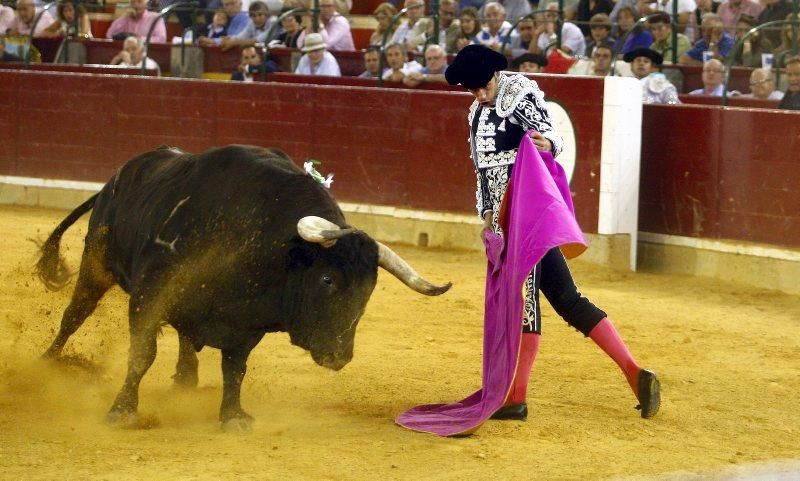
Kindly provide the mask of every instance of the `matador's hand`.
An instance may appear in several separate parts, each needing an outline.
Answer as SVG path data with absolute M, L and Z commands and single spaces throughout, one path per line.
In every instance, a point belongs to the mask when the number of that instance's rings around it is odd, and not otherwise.
M 543 137 L 541 133 L 533 131 L 530 135 L 533 142 L 537 149 L 537 150 L 541 151 L 552 152 L 552 145 L 551 141 Z

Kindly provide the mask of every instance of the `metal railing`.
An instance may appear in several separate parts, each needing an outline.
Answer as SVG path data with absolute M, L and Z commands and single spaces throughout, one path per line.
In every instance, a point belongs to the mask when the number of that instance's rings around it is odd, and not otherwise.
M 266 43 L 261 47 L 262 53 L 261 75 L 262 81 L 266 81 L 267 75 L 266 68 L 269 57 L 269 44 L 268 46 L 269 39 L 273 38 L 275 32 L 281 25 L 284 18 L 295 15 L 300 15 L 304 13 L 312 13 L 312 17 L 314 15 L 315 9 L 295 8 L 282 13 L 278 16 L 276 21 L 270 28 L 266 36 Z M 318 0 L 315 0 L 314 4 L 318 6 Z M 316 22 L 315 25 L 319 25 Z
M 389 24 L 383 34 L 379 54 L 379 65 L 377 81 L 377 87 L 383 87 L 383 72 L 385 65 L 385 55 L 386 45 L 389 39 L 390 34 L 394 34 L 393 28 L 403 15 L 407 13 L 408 8 L 403 8 L 391 18 Z
M 656 12 L 642 17 L 637 20 L 619 41 L 620 51 L 623 49 L 628 39 L 640 25 L 644 24 L 654 17 L 661 16 L 661 12 Z M 676 56 L 676 50 L 674 48 L 677 44 L 677 33 L 676 28 L 677 26 L 675 17 L 673 18 L 671 24 L 673 32 L 673 44 L 672 42 L 673 50 L 673 60 Z M 615 69 L 618 56 L 620 52 L 616 50 L 612 52 L 612 60 L 610 72 L 611 77 L 615 75 Z M 672 3 L 677 4 L 677 1 Z
M 40 11 L 36 13 L 31 26 L 31 30 L 28 36 L 28 48 L 24 60 L 24 69 L 28 70 L 30 65 L 30 59 L 32 55 L 31 50 L 33 46 L 33 41 L 36 28 L 43 15 L 46 11 L 58 3 L 54 1 L 52 2 L 46 3 Z M 74 15 L 78 16 L 77 9 Z
M 409 8 L 403 8 L 391 18 L 389 24 L 383 34 L 381 41 L 379 55 L 379 66 L 377 80 L 377 87 L 383 87 L 383 74 L 385 66 L 385 54 L 387 43 L 390 39 L 390 35 L 395 33 L 393 28 L 397 23 L 407 12 Z M 424 18 L 431 18 L 433 22 L 433 35 L 425 40 L 423 44 L 423 65 L 424 63 L 424 52 L 429 44 L 439 43 L 439 0 L 431 0 L 432 15 L 422 17 L 420 20 Z
M 509 45 L 513 32 L 517 30 L 518 25 L 524 21 L 529 20 L 537 21 L 535 17 L 540 15 L 544 15 L 545 11 L 536 11 L 520 18 L 515 22 L 512 25 L 502 42 L 500 52 L 505 54 L 507 46 Z M 553 46 L 560 47 L 561 43 L 561 36 L 562 32 L 560 27 L 564 21 L 560 15 L 556 22 L 557 22 L 556 31 L 557 37 L 555 41 L 548 44 L 543 55 L 546 55 L 547 50 Z M 537 42 L 538 38 L 532 38 L 530 42 Z M 511 48 L 509 47 L 509 53 L 513 53 Z
M 197 10 L 198 2 L 194 0 L 190 0 L 188 1 L 181 1 L 168 6 L 160 10 L 156 18 L 154 18 L 149 27 L 143 46 L 143 56 L 141 62 L 141 70 L 142 76 L 146 74 L 147 55 L 151 37 L 157 23 L 174 10 L 186 8 L 192 10 L 193 12 Z M 181 35 L 181 65 L 183 65 L 185 58 L 185 35 Z
M 796 54 L 798 49 L 797 28 L 800 24 L 800 20 L 796 17 L 791 20 L 781 20 L 764 23 L 749 30 L 735 45 L 727 57 L 725 64 L 725 79 L 723 85 L 723 91 L 721 101 L 721 106 L 727 106 L 728 102 L 728 88 L 730 81 L 731 73 L 731 69 L 735 60 L 735 53 L 739 51 L 743 46 L 746 40 L 759 31 L 770 27 L 791 24 L 793 31 L 793 40 L 791 50 L 787 52 L 782 52 L 780 58 L 783 59 L 787 53 Z M 780 64 L 775 60 L 773 66 L 778 73 L 777 66 Z M 780 76 L 776 74 L 775 82 L 777 87 Z M 795 0 L 795 6 L 799 3 Z

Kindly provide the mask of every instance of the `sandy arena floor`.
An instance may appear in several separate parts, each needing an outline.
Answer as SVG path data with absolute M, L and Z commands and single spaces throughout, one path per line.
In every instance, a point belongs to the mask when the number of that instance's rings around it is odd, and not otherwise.
M 529 388 L 530 419 L 525 423 L 491 421 L 469 439 L 444 439 L 405 430 L 393 424 L 393 416 L 414 404 L 458 400 L 480 387 L 483 262 L 481 254 L 395 246 L 400 254 L 432 281 L 454 281 L 452 292 L 438 298 L 426 298 L 410 291 L 391 276 L 382 275 L 357 333 L 355 359 L 335 376 L 314 364 L 307 353 L 289 344 L 286 334 L 268 335 L 252 354 L 243 390 L 243 406 L 258 419 L 254 431 L 241 435 L 222 433 L 216 420 L 221 393 L 219 352 L 208 348 L 200 352 L 200 388 L 187 392 L 174 389 L 170 383 L 177 352 L 176 332 L 168 328 L 159 342 L 159 356 L 141 385 L 141 412 L 155 417 L 161 425 L 148 430 L 125 430 L 105 426 L 104 416 L 122 382 L 127 356 L 126 295 L 113 289 L 69 344 L 66 352 L 87 362 L 55 367 L 37 359 L 53 337 L 73 287 L 51 294 L 30 274 L 37 253 L 29 238 L 44 238 L 66 212 L 3 206 L 0 215 L 0 479 L 329 479 L 333 480 L 432 479 L 586 480 L 605 479 L 715 479 L 775 460 L 800 459 L 800 418 L 796 404 L 800 379 L 800 301 L 790 296 L 697 278 L 616 272 L 575 261 L 571 264 L 581 289 L 610 314 L 642 365 L 658 371 L 663 387 L 662 412 L 653 420 L 642 420 L 633 408 L 636 403 L 615 365 L 598 349 L 546 310 L 542 347 Z M 86 228 L 85 218 L 66 235 L 63 246 L 71 267 L 77 268 Z

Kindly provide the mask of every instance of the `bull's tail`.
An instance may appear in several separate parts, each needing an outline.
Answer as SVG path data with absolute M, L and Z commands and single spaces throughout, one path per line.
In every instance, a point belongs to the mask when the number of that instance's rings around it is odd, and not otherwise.
M 60 242 L 63 235 L 69 227 L 73 224 L 84 214 L 92 209 L 99 194 L 99 192 L 91 197 L 71 212 L 56 228 L 50 235 L 44 243 L 40 245 L 41 256 L 35 267 L 36 274 L 49 290 L 59 290 L 65 286 L 72 275 L 67 267 L 64 259 L 60 254 Z

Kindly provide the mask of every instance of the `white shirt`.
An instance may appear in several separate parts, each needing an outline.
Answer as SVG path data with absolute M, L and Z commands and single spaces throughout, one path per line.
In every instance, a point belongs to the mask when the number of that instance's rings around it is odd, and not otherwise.
M 690 13 L 697 9 L 697 6 L 694 0 L 678 0 L 678 14 L 686 13 Z M 672 14 L 673 7 L 672 0 L 668 0 L 664 5 L 661 1 L 657 1 L 654 5 L 656 10 Z
M 581 30 L 574 24 L 569 22 L 565 22 L 562 27 L 561 38 L 562 45 L 568 47 L 571 51 L 573 56 L 578 57 L 584 57 L 586 49 L 585 40 Z M 550 53 L 546 50 L 551 41 L 549 36 L 545 31 L 537 38 L 537 46 L 541 49 L 545 56 Z
M 336 59 L 329 51 L 324 51 L 323 58 L 317 66 L 311 66 L 308 54 L 304 54 L 298 63 L 295 74 L 308 75 L 333 76 L 339 77 L 341 74 L 340 68 Z
M 418 72 L 422 70 L 422 65 L 417 62 L 413 60 L 409 62 L 406 62 L 400 71 L 405 75 L 407 75 L 412 72 Z M 389 80 L 394 69 L 389 68 L 384 71 L 382 79 Z

